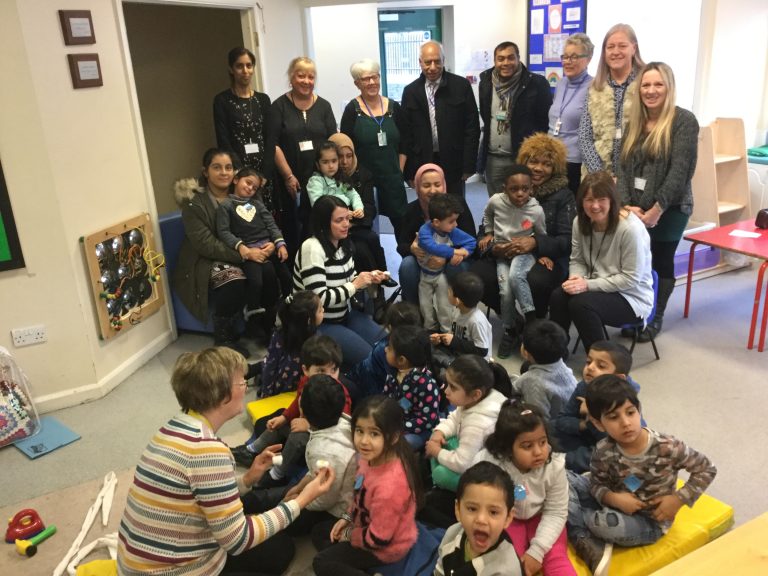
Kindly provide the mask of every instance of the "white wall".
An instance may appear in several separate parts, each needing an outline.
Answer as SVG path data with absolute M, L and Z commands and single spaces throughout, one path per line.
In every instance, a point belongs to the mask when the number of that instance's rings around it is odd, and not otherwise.
M 703 71 L 701 109 L 697 111 L 700 123 L 707 124 L 717 117 L 739 117 L 744 118 L 747 146 L 751 147 L 768 143 L 768 29 L 768 2 L 764 0 L 705 0 L 705 15 L 713 29 L 709 49 L 709 68 Z
M 50 409 L 103 395 L 168 343 L 172 337 L 168 314 L 164 310 L 111 341 L 100 340 L 95 310 L 79 237 L 153 209 L 142 169 L 116 15 L 110 0 L 62 0 L 54 6 L 46 0 L 0 0 L 0 127 L 0 155 L 27 268 L 0 274 L 0 345 L 9 349 L 29 376 L 42 409 Z M 96 46 L 64 47 L 56 9 L 89 9 L 92 15 L 97 42 Z M 72 90 L 66 53 L 99 52 L 104 87 Z M 12 346 L 9 329 L 44 323 L 48 332 L 48 343 L 17 349 Z
M 636 32 L 641 55 L 645 62 L 662 61 L 670 65 L 675 74 L 678 96 L 678 105 L 689 110 L 693 108 L 699 45 L 700 17 L 702 0 L 643 0 L 642 3 L 623 0 L 587 0 L 587 33 L 596 47 L 594 56 L 589 68 L 590 73 L 594 75 L 599 59 L 599 52 L 606 32 L 613 25 L 621 22 L 630 24 Z
M 317 64 L 316 92 L 331 103 L 338 124 L 340 121 L 345 103 L 360 93 L 354 85 L 349 70 L 350 65 L 364 58 L 370 58 L 379 62 L 379 51 L 377 9 L 376 4 L 361 4 L 357 5 L 318 7 L 310 8 L 307 22 L 311 29 L 311 43 L 309 47 L 309 55 Z

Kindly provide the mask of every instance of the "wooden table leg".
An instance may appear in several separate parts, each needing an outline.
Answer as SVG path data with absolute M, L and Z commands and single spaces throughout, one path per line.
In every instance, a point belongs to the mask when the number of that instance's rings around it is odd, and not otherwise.
M 755 295 L 747 348 L 751 350 L 754 346 L 754 339 L 757 320 L 762 292 L 762 288 L 765 270 L 768 265 L 768 260 L 765 260 L 761 266 L 758 273 Z M 763 313 L 763 317 L 761 325 L 761 336 L 759 344 L 759 351 L 762 351 L 765 339 L 766 319 L 766 307 L 764 304 Z
M 684 318 L 688 318 L 689 312 L 690 297 L 692 281 L 692 277 L 694 261 L 696 242 L 692 242 L 690 247 L 688 269 L 686 289 L 686 293 L 684 311 Z

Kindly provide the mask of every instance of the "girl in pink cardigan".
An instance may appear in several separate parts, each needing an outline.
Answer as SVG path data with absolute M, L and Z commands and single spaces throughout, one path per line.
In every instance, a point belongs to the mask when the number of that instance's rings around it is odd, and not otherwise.
M 407 554 L 418 538 L 415 515 L 420 492 L 413 451 L 404 438 L 403 410 L 395 400 L 381 396 L 368 397 L 355 411 L 352 418 L 353 439 L 358 455 L 358 465 L 354 488 L 354 498 L 348 513 L 334 524 L 330 533 L 330 544 L 315 557 L 313 567 L 317 576 L 366 576 L 366 569 L 399 561 Z M 312 537 L 317 545 L 319 539 Z

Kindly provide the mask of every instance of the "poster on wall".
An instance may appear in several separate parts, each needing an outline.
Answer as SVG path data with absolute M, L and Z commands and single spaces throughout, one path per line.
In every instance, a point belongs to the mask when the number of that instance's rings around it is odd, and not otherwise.
M 557 83 L 562 77 L 563 71 L 560 59 L 567 37 L 572 34 L 586 31 L 586 6 L 587 0 L 528 0 L 528 50 L 527 59 L 529 71 L 543 75 L 548 81 L 553 91 Z
M 0 271 L 22 268 L 25 266 L 11 205 L 3 173 L 2 165 L 0 162 Z

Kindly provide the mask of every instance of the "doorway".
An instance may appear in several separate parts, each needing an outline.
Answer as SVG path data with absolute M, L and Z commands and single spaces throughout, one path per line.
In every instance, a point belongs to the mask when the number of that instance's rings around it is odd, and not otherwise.
M 402 97 L 403 88 L 422 72 L 418 62 L 419 46 L 430 39 L 442 42 L 442 9 L 420 9 L 416 10 L 379 10 L 378 16 L 379 40 L 383 95 L 399 102 Z
M 122 6 L 148 162 L 158 216 L 177 210 L 173 193 L 173 183 L 181 177 L 195 177 L 200 173 L 201 159 L 205 150 L 216 145 L 212 114 L 212 102 L 215 95 L 228 87 L 227 54 L 232 47 L 243 45 L 244 39 L 241 10 L 234 9 L 124 2 Z

